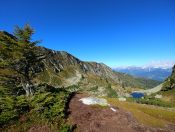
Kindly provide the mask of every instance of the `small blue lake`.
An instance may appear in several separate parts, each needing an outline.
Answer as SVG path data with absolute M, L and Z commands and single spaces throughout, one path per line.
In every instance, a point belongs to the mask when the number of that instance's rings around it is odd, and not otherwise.
M 134 92 L 130 94 L 132 95 L 131 96 L 134 98 L 140 98 L 144 97 L 144 93 Z

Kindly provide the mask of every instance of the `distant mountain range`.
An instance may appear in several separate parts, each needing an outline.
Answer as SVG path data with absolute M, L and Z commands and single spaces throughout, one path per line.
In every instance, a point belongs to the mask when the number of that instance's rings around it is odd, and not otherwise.
M 167 66 L 148 66 L 138 67 L 134 66 L 122 67 L 113 68 L 114 71 L 120 72 L 132 75 L 138 77 L 142 77 L 146 78 L 160 81 L 164 81 L 167 77 L 171 75 L 172 69 L 172 68 L 173 67 L 169 66 L 165 65 Z

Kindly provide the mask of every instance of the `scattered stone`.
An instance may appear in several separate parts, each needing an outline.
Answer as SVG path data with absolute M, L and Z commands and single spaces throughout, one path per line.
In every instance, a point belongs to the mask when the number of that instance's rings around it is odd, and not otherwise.
M 126 92 L 125 97 L 130 98 L 128 97 L 133 97 L 129 94 L 127 93 Z
M 155 97 L 155 98 L 160 99 L 162 98 L 162 95 L 157 94 Z
M 111 107 L 110 109 L 114 112 L 118 111 L 117 110 Z
M 118 98 L 119 101 L 126 101 L 126 98 L 122 97 Z

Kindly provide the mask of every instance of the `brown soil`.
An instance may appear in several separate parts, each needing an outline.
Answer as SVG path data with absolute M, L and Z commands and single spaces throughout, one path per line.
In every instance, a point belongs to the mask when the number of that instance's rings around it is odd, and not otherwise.
M 70 100 L 69 107 L 69 113 L 70 111 L 69 119 L 72 124 L 76 124 L 77 128 L 76 131 L 79 132 L 172 132 L 170 131 L 174 132 L 175 128 L 175 127 L 169 126 L 163 129 L 159 128 L 151 128 L 143 125 L 137 122 L 137 121 L 131 114 L 131 113 L 125 111 L 119 108 L 113 107 L 118 110 L 115 112 L 114 112 L 108 107 L 94 106 L 90 106 L 86 105 L 79 101 L 79 99 L 83 97 L 87 97 L 87 95 L 81 94 L 77 94 Z

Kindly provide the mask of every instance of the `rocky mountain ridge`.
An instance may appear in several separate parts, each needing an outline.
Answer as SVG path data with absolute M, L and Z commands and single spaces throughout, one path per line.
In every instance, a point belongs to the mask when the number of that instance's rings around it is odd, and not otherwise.
M 94 93 L 98 95 L 104 95 L 104 96 L 108 94 L 113 95 L 113 93 L 123 93 L 132 91 L 132 89 L 146 88 L 150 88 L 154 87 L 160 83 L 160 82 L 147 79 L 134 77 L 124 74 L 116 72 L 115 72 L 109 67 L 102 63 L 90 62 L 81 61 L 81 60 L 68 53 L 64 51 L 57 51 L 38 46 L 37 45 L 34 49 L 36 54 L 42 58 L 42 62 L 44 66 L 45 67 L 38 65 L 37 69 L 35 66 L 34 72 L 35 71 L 41 71 L 33 80 L 34 84 L 37 85 L 44 83 L 56 87 L 71 87 L 73 84 L 77 89 L 77 87 L 84 91 L 87 91 L 94 94 Z M 16 41 L 17 38 L 16 38 L 12 35 L 4 31 L 2 32 L 1 33 L 3 37 L 3 34 L 11 39 Z
M 112 87 L 112 89 L 116 89 L 113 91 L 124 91 L 124 89 L 131 88 L 146 88 L 146 82 L 148 85 L 149 83 L 148 88 L 151 88 L 159 84 L 159 83 L 160 82 L 147 79 L 143 79 L 139 80 L 139 79 L 128 75 L 116 72 L 115 72 L 109 67 L 102 63 L 92 62 L 88 62 L 82 61 L 70 54 L 64 51 L 57 51 L 49 49 L 42 47 L 38 47 L 39 52 L 45 56 L 44 61 L 43 59 L 44 67 L 45 67 L 42 73 L 39 75 L 38 80 L 39 80 L 53 86 L 58 87 L 67 87 L 73 85 L 77 85 L 82 88 L 87 90 L 96 89 L 97 93 L 102 92 L 100 93 L 105 93 L 107 87 Z
M 39 47 L 40 52 L 46 55 L 46 57 L 43 61 L 46 67 L 49 66 L 53 68 L 55 72 L 61 72 L 65 68 L 71 66 L 79 66 L 81 72 L 86 73 L 91 73 L 108 78 L 117 79 L 115 74 L 113 73 L 111 68 L 102 63 L 90 62 L 86 62 L 82 61 L 68 53 L 64 51 L 58 51 L 47 49 L 43 47 Z

